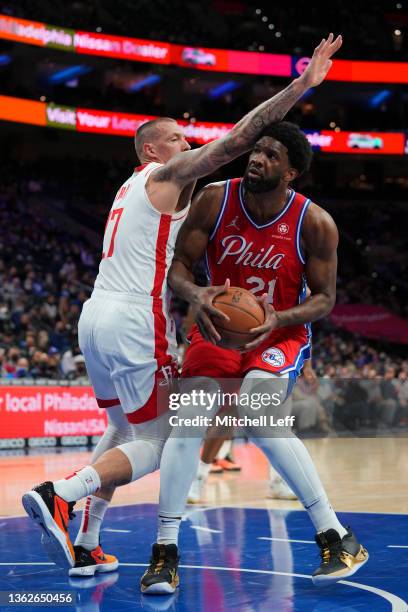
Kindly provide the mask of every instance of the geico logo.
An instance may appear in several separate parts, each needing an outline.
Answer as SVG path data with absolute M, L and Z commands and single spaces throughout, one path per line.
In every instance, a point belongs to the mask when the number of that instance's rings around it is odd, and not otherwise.
M 39 447 L 52 447 L 56 446 L 57 441 L 55 437 L 32 437 L 34 438 L 29 438 L 28 442 L 28 446 L 32 448 Z
M 88 440 L 87 436 L 62 436 L 60 442 L 62 446 L 78 446 L 87 445 L 88 441 Z
M 5 448 L 22 448 L 25 446 L 25 442 L 24 438 L 11 438 L 9 439 L 4 439 L 0 440 L 0 449 Z

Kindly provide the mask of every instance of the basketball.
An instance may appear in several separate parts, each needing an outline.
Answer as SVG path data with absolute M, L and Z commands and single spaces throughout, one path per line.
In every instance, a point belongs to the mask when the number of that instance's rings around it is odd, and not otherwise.
M 251 334 L 249 330 L 264 323 L 265 315 L 264 311 L 262 307 L 251 292 L 245 289 L 237 287 L 230 287 L 227 292 L 217 295 L 213 301 L 213 305 L 229 317 L 230 321 L 220 323 L 214 322 L 215 327 L 222 337 L 218 344 L 224 348 L 235 349 L 241 348 L 255 337 L 255 334 Z

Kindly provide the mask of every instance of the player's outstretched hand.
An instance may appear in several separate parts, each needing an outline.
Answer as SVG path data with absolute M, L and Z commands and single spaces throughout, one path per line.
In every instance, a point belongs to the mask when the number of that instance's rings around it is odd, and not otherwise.
M 250 330 L 250 332 L 258 335 L 250 342 L 246 344 L 241 352 L 251 351 L 257 347 L 266 340 L 271 332 L 277 327 L 278 321 L 275 310 L 268 302 L 268 294 L 263 294 L 258 300 L 265 312 L 265 319 L 263 324 Z
M 213 324 L 212 319 L 221 323 L 229 321 L 229 317 L 214 306 L 213 301 L 217 295 L 227 292 L 230 286 L 230 281 L 228 278 L 223 285 L 219 286 L 200 287 L 197 291 L 195 300 L 191 304 L 192 312 L 195 320 L 204 339 L 216 345 L 221 339 L 220 335 Z
M 308 87 L 314 87 L 320 84 L 325 78 L 332 65 L 332 61 L 330 58 L 339 50 L 342 45 L 342 36 L 339 34 L 335 40 L 333 33 L 330 33 L 327 40 L 323 39 L 315 49 L 309 64 L 303 73 L 299 78 L 305 81 Z

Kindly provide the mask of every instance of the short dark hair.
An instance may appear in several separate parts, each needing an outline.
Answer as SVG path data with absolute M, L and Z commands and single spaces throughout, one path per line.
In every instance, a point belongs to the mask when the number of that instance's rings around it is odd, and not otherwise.
M 149 140 L 154 138 L 158 135 L 156 129 L 160 123 L 171 121 L 174 122 L 175 120 L 169 117 L 160 117 L 153 120 L 148 121 L 140 126 L 136 132 L 135 137 L 135 147 L 137 155 L 140 159 L 143 152 L 143 144 Z
M 260 138 L 266 136 L 271 137 L 280 142 L 287 148 L 288 156 L 291 166 L 297 170 L 300 175 L 309 170 L 313 154 L 311 146 L 305 135 L 296 124 L 285 121 L 268 125 L 262 132 Z

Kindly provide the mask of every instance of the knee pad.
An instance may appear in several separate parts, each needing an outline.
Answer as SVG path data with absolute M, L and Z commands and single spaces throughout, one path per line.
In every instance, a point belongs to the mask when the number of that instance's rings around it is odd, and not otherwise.
M 105 431 L 94 450 L 92 457 L 93 462 L 101 456 L 105 452 L 122 444 L 132 441 L 134 438 L 134 432 L 132 427 L 129 423 L 120 405 L 112 408 L 107 409 L 108 424 Z
M 160 465 L 160 461 L 165 441 L 157 439 L 135 439 L 117 447 L 125 454 L 129 461 L 132 469 L 132 482 L 149 473 L 156 471 Z

